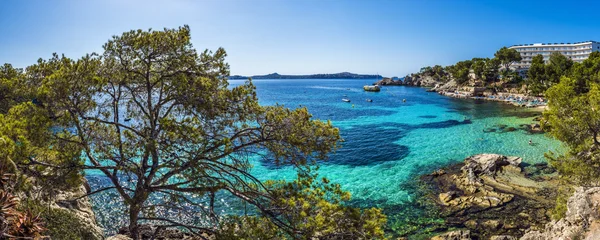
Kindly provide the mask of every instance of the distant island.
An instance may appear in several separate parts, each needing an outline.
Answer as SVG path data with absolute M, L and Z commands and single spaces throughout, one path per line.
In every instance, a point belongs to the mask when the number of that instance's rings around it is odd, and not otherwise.
M 273 73 L 265 75 L 261 75 L 247 76 L 236 75 L 228 77 L 228 79 L 246 79 L 250 78 L 255 79 L 369 79 L 382 78 L 381 75 L 357 74 L 346 72 L 340 72 L 342 73 L 324 74 L 298 75 L 281 75 L 277 73 Z

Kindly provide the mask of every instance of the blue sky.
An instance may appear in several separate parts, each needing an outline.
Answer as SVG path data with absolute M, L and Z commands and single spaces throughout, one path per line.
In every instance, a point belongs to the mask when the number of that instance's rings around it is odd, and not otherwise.
M 192 30 L 192 42 L 198 50 L 225 47 L 232 74 L 249 75 L 277 72 L 283 74 L 329 73 L 346 71 L 358 73 L 377 73 L 387 76 L 403 76 L 427 65 L 448 65 L 457 61 L 477 57 L 491 57 L 498 48 L 515 44 L 546 42 L 574 42 L 588 40 L 600 40 L 600 3 L 569 1 L 522 1 L 504 0 L 500 1 L 426 0 L 347 0 L 219 0 L 171 0 L 167 1 L 141 0 L 59 0 L 53 1 L 5 0 L 0 2 L 0 63 L 8 62 L 20 68 L 32 64 L 39 58 L 49 58 L 54 51 L 76 59 L 86 53 L 102 51 L 102 46 L 111 36 L 133 29 L 152 29 L 172 28 L 188 24 Z

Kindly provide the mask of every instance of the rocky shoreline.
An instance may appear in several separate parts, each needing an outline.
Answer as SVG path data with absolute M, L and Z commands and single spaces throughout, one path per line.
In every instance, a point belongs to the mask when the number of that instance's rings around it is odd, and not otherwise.
M 537 230 L 542 229 L 546 223 L 550 222 L 550 211 L 553 207 L 556 193 L 553 189 L 557 184 L 556 173 L 545 164 L 530 166 L 522 163 L 520 157 L 509 157 L 496 154 L 481 154 L 466 158 L 463 163 L 450 166 L 421 177 L 421 181 L 430 186 L 431 192 L 428 197 L 439 205 L 442 210 L 442 215 L 448 228 L 457 230 L 437 236 L 433 239 L 516 239 L 532 229 Z M 536 172 L 545 174 L 532 174 Z
M 432 92 L 436 92 L 442 95 L 455 98 L 493 101 L 505 103 L 520 107 L 530 107 L 542 109 L 546 109 L 547 100 L 541 97 L 534 97 L 523 94 L 512 92 L 492 92 L 487 89 L 478 87 L 459 87 L 455 81 L 451 80 L 447 82 L 442 82 L 430 76 L 409 75 L 404 78 L 404 80 L 394 80 L 390 78 L 384 78 L 372 84 L 374 85 L 385 86 L 408 86 L 423 87 L 430 88 L 426 91 Z

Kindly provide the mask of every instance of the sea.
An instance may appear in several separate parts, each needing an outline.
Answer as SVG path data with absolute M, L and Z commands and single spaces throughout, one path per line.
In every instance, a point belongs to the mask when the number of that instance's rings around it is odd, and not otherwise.
M 449 98 L 432 92 L 427 92 L 426 88 L 403 86 L 383 86 L 380 92 L 365 92 L 362 87 L 373 83 L 376 79 L 300 79 L 296 80 L 284 79 L 252 80 L 261 105 L 282 105 L 289 108 L 306 107 L 316 120 L 330 120 L 334 126 L 339 128 L 344 141 L 340 143 L 341 147 L 326 160 L 320 163 L 319 174 L 338 184 L 353 195 L 349 204 L 359 207 L 380 207 L 388 216 L 387 232 L 402 234 L 410 233 L 442 220 L 428 211 L 418 199 L 418 177 L 449 165 L 458 163 L 469 156 L 482 153 L 493 153 L 522 157 L 524 164 L 546 163 L 544 154 L 550 152 L 559 153 L 565 151 L 562 143 L 543 134 L 531 134 L 521 126 L 533 123 L 533 118 L 540 115 L 542 111 L 516 107 L 506 104 L 481 100 Z M 277 166 L 272 163 L 256 160 L 252 172 L 262 180 L 275 179 L 294 179 L 297 174 L 292 166 Z M 106 199 L 92 198 L 100 223 L 111 232 L 115 230 L 105 206 Z M 88 178 L 93 188 L 102 185 L 102 177 L 89 173 Z M 246 80 L 229 80 L 230 88 L 243 84 Z M 345 97 L 351 102 L 343 102 Z

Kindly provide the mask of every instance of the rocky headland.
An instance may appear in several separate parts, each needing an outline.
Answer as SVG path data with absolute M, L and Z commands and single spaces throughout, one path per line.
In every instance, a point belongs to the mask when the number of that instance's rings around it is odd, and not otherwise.
M 440 80 L 435 78 L 431 76 L 424 76 L 412 74 L 407 76 L 402 80 L 394 80 L 391 78 L 384 78 L 372 84 L 374 85 L 387 86 L 407 86 L 428 87 L 434 87 L 440 84 Z
M 442 208 L 442 214 L 448 229 L 458 229 L 438 236 L 433 239 L 514 239 L 523 235 L 530 229 L 542 229 L 550 220 L 550 210 L 554 205 L 556 194 L 554 188 L 557 184 L 553 170 L 544 164 L 529 166 L 523 163 L 519 157 L 511 157 L 495 154 L 481 154 L 466 158 L 463 163 L 440 169 L 428 175 L 422 176 L 421 180 L 430 186 L 431 192 L 428 197 Z

